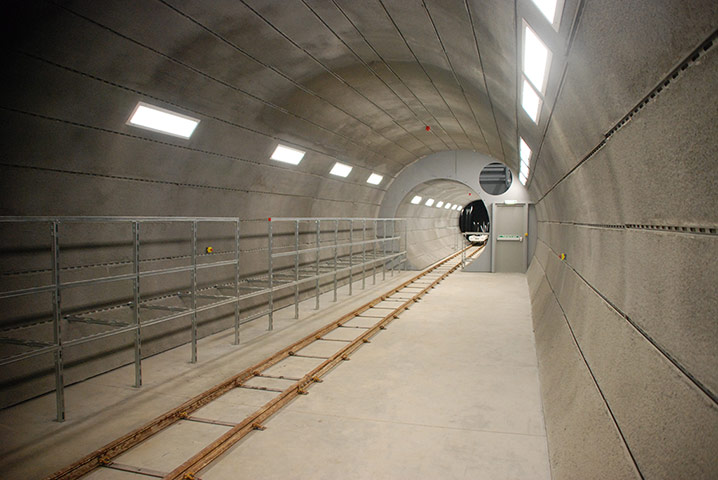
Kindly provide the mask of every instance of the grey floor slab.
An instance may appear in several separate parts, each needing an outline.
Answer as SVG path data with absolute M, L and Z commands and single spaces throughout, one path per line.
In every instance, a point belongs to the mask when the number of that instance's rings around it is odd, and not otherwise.
M 265 423 L 269 429 L 252 433 L 200 474 L 203 480 L 234 478 L 351 479 L 546 479 L 550 476 L 526 281 L 524 275 L 456 273 L 407 311 L 340 365 L 309 389 L 309 395 L 299 397 Z M 11 460 L 9 478 L 39 478 L 69 462 L 57 460 L 85 454 L 245 367 L 283 347 L 302 332 L 329 322 L 327 315 L 342 316 L 336 312 L 325 312 L 296 331 L 278 315 L 279 331 L 264 336 L 259 332 L 238 351 L 229 342 L 230 334 L 203 341 L 200 364 L 188 365 L 185 346 L 147 360 L 147 384 L 139 391 L 130 387 L 131 369 L 121 369 L 67 389 L 69 403 L 76 411 L 64 425 L 52 421 L 52 396 L 40 398 L 0 414 L 0 424 L 8 435 L 20 435 L 2 448 Z M 182 421 L 151 442 L 121 456 L 118 462 L 167 472 L 229 427 Z M 236 388 L 193 414 L 197 417 L 236 422 L 274 397 L 272 392 Z M 291 358 L 274 366 L 267 374 L 299 376 L 322 361 L 317 359 Z M 142 478 L 134 474 L 102 469 L 89 476 L 92 480 Z M 290 383 L 285 380 L 254 378 L 248 384 L 273 388 Z M 342 329 L 330 337 L 349 340 L 364 332 L 360 329 Z M 322 342 L 322 349 L 337 350 L 345 345 L 341 342 Z M 372 325 L 377 318 L 356 318 L 352 324 Z M 21 465 L 41 456 L 40 466 Z M 84 406 L 85 417 L 76 410 Z M 314 353 L 329 353 L 316 347 Z
M 367 344 L 311 388 L 307 396 L 300 397 L 266 423 L 267 431 L 254 432 L 201 475 L 204 480 L 230 478 L 357 479 L 549 479 L 550 474 L 525 276 L 458 273 L 449 278 Z

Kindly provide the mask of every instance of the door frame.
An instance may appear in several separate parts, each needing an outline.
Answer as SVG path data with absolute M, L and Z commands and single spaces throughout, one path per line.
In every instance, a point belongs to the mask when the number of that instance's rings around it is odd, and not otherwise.
M 500 208 L 510 207 L 514 208 L 518 207 L 522 207 L 523 211 L 523 234 L 524 236 L 521 241 L 522 243 L 523 271 L 526 272 L 528 265 L 528 209 L 528 202 L 512 202 L 508 203 L 504 202 L 495 202 L 491 204 L 491 226 L 490 228 L 491 232 L 490 236 L 491 248 L 491 272 L 495 273 L 496 244 L 498 235 L 497 230 L 497 209 Z

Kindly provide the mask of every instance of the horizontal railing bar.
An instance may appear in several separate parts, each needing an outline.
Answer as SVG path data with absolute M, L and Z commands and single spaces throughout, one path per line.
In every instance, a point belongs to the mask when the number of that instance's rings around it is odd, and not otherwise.
M 64 317 L 70 322 L 80 322 L 90 324 L 100 325 L 107 326 L 115 326 L 124 327 L 130 325 L 129 323 L 116 320 L 103 319 L 99 319 L 88 317 L 83 317 L 76 315 L 71 315 Z
M 3 292 L 0 293 L 0 299 L 9 298 L 20 296 L 53 291 L 55 287 L 54 285 L 49 285 L 45 286 L 42 286 Z
M 177 307 L 173 306 L 157 305 L 142 305 L 141 303 L 141 309 L 163 310 L 168 311 L 186 311 L 189 309 L 186 307 Z
M 0 359 L 0 366 L 11 364 L 17 362 L 30 358 L 48 353 L 54 352 L 58 349 L 58 345 L 50 345 L 52 346 L 43 347 L 38 350 L 36 350 L 25 352 Z
M 0 337 L 0 344 L 9 344 L 29 347 L 34 348 L 42 348 L 52 346 L 54 345 L 51 343 L 42 342 L 31 340 L 18 339 L 9 337 Z
M 346 267 L 310 277 L 305 278 L 298 281 L 289 282 L 280 284 L 273 287 L 271 291 L 275 291 L 319 278 L 320 279 L 324 277 L 332 276 L 336 273 L 342 272 L 359 268 L 359 267 L 366 266 L 386 260 L 390 260 L 396 257 L 402 256 L 405 252 L 399 252 L 399 253 L 389 256 L 379 258 L 363 263 L 354 264 L 350 267 Z M 269 292 L 268 288 L 265 292 Z M 404 261 L 403 259 L 400 263 Z
M 189 310 L 147 321 L 143 321 L 139 326 L 141 328 L 152 326 L 181 318 L 196 312 L 198 313 L 238 301 L 236 297 L 231 297 L 226 300 L 199 307 L 195 310 L 189 309 Z M 66 341 L 62 344 L 66 347 L 78 345 L 94 340 L 100 339 L 133 331 L 138 328 L 138 325 L 132 324 L 131 325 L 106 332 L 102 332 L 73 340 Z
M 334 244 L 304 249 L 289 251 L 291 252 L 281 252 L 272 254 L 272 258 L 276 258 L 292 256 L 299 254 L 314 252 L 320 250 L 349 247 L 352 246 L 357 246 L 367 244 L 384 242 L 396 240 L 402 238 L 399 236 L 394 237 L 389 237 L 372 240 L 341 244 Z
M 196 222 L 231 222 L 244 221 L 235 217 L 154 217 L 150 216 L 138 217 L 108 216 L 61 216 L 57 217 L 41 216 L 0 216 L 0 223 L 6 222 L 13 223 L 46 222 L 71 223 L 124 222 Z
M 318 217 L 314 218 L 310 217 L 271 217 L 270 221 L 274 222 L 281 221 L 337 221 L 379 221 L 383 222 L 394 221 L 406 221 L 406 218 L 374 218 L 352 217 Z
M 92 285 L 115 282 L 115 281 L 132 280 L 136 278 L 135 273 L 128 273 L 119 275 L 66 282 L 60 284 L 59 288 L 73 288 Z M 44 286 L 28 289 L 18 290 L 0 293 L 0 299 L 40 292 L 51 291 L 56 287 L 53 286 Z M 142 278 L 156 275 L 185 272 L 193 270 L 195 267 L 191 266 L 183 266 L 165 269 L 140 272 L 139 276 Z M 198 264 L 196 267 L 199 270 L 214 267 L 236 265 L 237 260 L 228 260 L 220 262 L 214 262 L 210 264 Z

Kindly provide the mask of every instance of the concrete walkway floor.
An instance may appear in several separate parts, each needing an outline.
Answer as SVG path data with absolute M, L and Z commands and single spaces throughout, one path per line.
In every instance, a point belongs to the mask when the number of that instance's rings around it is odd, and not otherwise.
M 267 430 L 253 432 L 198 476 L 204 480 L 249 478 L 266 479 L 550 479 L 527 287 L 524 275 L 467 273 L 456 272 L 351 356 L 317 384 L 266 422 Z M 0 423 L 4 435 L 22 435 L 22 421 L 30 422 L 27 438 L 38 437 L 38 443 L 4 450 L 15 459 L 8 478 L 38 478 L 87 453 L 225 378 L 325 323 L 376 294 L 369 290 L 327 309 L 301 323 L 285 327 L 267 337 L 258 336 L 233 353 L 226 343 L 230 334 L 207 340 L 204 358 L 214 358 L 201 365 L 191 365 L 174 357 L 185 354 L 182 347 L 147 360 L 148 382 L 140 391 L 123 386 L 114 376 L 130 376 L 122 368 L 68 389 L 77 406 L 86 398 L 85 415 L 64 425 L 46 423 L 53 409 L 34 419 L 31 407 L 42 408 L 42 398 L 2 412 Z M 120 456 L 116 462 L 167 472 L 226 431 L 227 427 L 181 421 L 145 444 Z M 232 391 L 194 414 L 199 417 L 238 421 L 274 396 L 269 392 L 241 389 Z M 86 477 L 90 479 L 131 479 L 148 478 L 125 472 L 100 470 Z M 406 272 L 393 281 L 376 286 L 383 291 L 410 275 Z M 276 374 L 293 375 L 292 368 L 305 366 L 286 364 Z M 17 464 L 23 461 L 46 464 L 45 470 Z M 44 423 L 57 434 L 37 437 Z M 374 323 L 377 319 L 357 318 L 357 325 Z M 62 463 L 42 455 L 63 456 Z M 112 397 L 124 397 L 121 402 L 111 402 Z M 101 434 L 92 429 L 108 430 Z
M 366 345 L 312 388 L 308 396 L 299 398 L 267 422 L 267 430 L 252 434 L 201 475 L 204 480 L 233 478 L 372 479 L 549 479 L 550 475 L 526 282 L 524 275 L 455 273 Z

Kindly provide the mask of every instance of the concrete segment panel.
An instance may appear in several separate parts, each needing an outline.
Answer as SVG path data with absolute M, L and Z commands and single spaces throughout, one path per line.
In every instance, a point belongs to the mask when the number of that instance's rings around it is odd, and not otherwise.
M 592 479 L 636 479 L 641 478 L 636 470 L 597 388 L 576 347 L 560 308 L 544 276 L 538 290 L 544 298 L 532 297 L 533 317 L 544 411 L 553 479 L 557 480 L 581 478 Z M 533 308 L 538 302 L 546 304 L 542 312 Z

